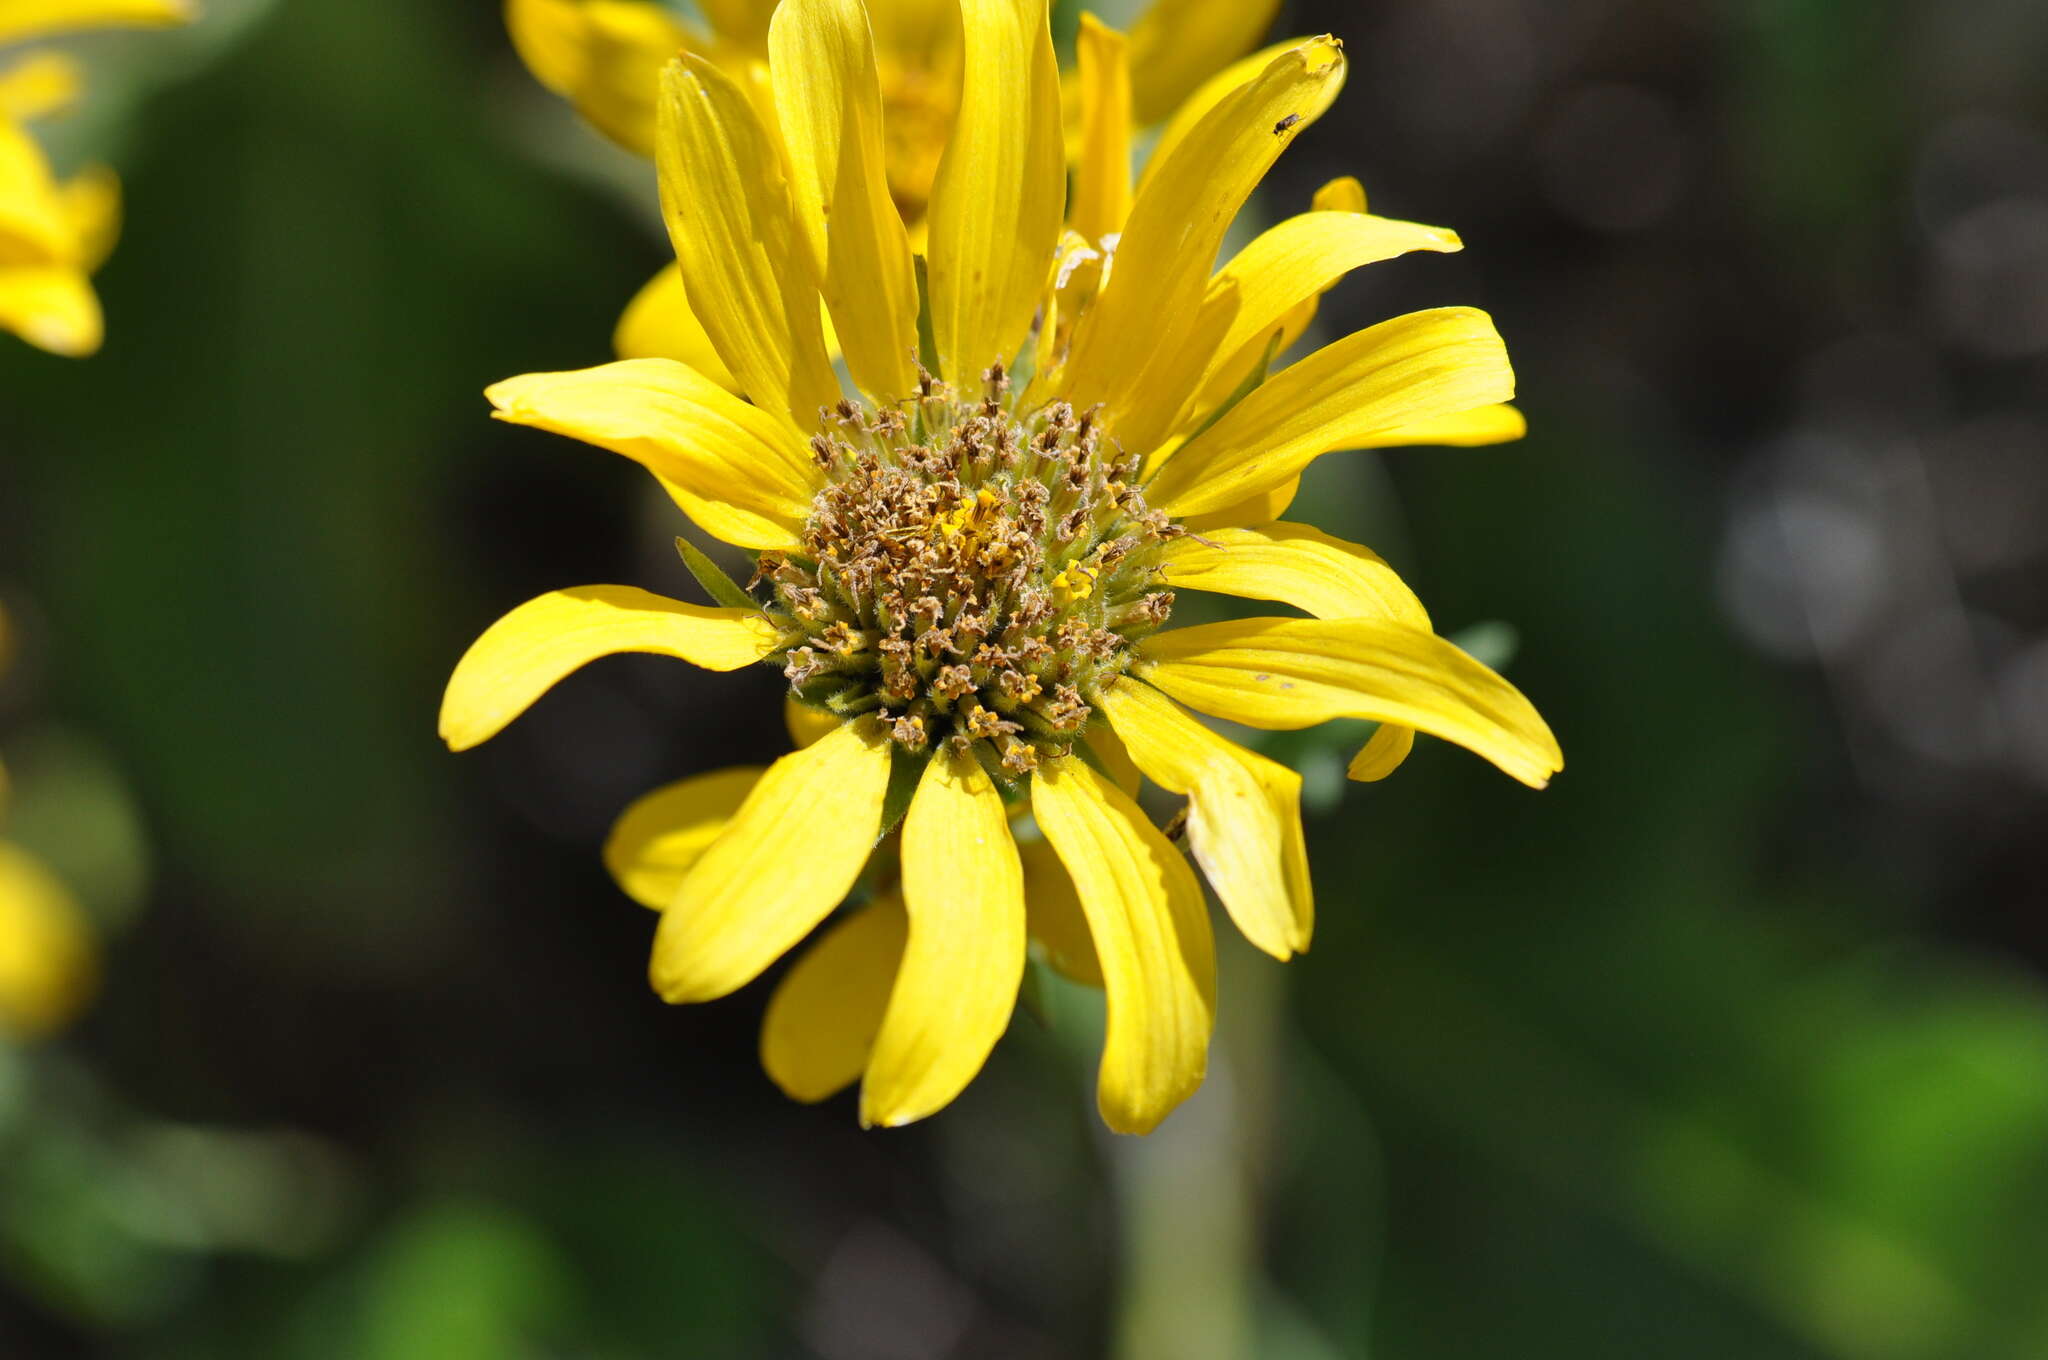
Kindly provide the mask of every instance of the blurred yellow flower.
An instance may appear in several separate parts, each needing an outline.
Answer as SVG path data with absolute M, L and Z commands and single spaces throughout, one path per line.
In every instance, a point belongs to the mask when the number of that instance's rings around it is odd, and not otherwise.
M 102 309 L 88 279 L 112 248 L 118 233 L 119 185 L 110 171 L 94 167 L 67 181 L 59 181 L 25 124 L 62 112 L 76 99 L 80 80 L 75 64 L 60 54 L 36 50 L 0 66 L 0 326 L 48 352 L 78 357 L 97 351 L 103 338 Z M 180 0 L 0 0 L 0 47 L 91 27 L 165 25 L 189 20 L 193 8 Z
M 1185 845 L 1241 932 L 1278 959 L 1308 947 L 1313 911 L 1295 773 L 1212 732 L 1181 705 L 1254 727 L 1291 730 L 1346 716 L 1382 724 L 1351 770 L 1358 779 L 1389 774 L 1421 731 L 1464 745 L 1534 787 L 1562 766 L 1554 737 L 1521 693 L 1435 633 L 1413 594 L 1373 552 L 1282 518 L 1306 465 L 1327 451 L 1419 443 L 1484 444 L 1521 434 L 1505 347 L 1484 313 L 1456 307 L 1391 319 L 1269 373 L 1326 288 L 1353 268 L 1414 250 L 1457 250 L 1451 232 L 1368 215 L 1355 181 L 1342 181 L 1211 272 L 1228 226 L 1278 155 L 1329 106 L 1344 76 L 1340 43 L 1305 40 L 1197 92 L 1169 121 L 1143 179 L 1130 182 L 1130 43 L 1091 20 L 1080 42 L 1078 167 L 1069 203 L 1061 89 L 1043 0 L 960 0 L 962 95 L 933 183 L 923 272 L 890 180 L 881 39 L 858 0 L 784 0 L 765 29 L 766 75 L 686 53 L 663 69 L 655 143 L 664 208 L 690 305 L 742 399 L 696 368 L 664 357 L 512 379 L 489 390 L 498 418 L 576 437 L 639 461 L 704 532 L 759 555 L 755 597 L 694 561 L 718 606 L 698 606 L 611 584 L 557 591 L 518 607 L 479 637 L 449 680 L 440 732 L 458 751 L 488 740 L 568 672 L 606 653 L 651 651 L 722 671 L 768 661 L 789 679 L 796 750 L 763 769 L 721 771 L 660 789 L 626 811 L 606 856 L 625 891 L 660 911 L 650 979 L 669 1002 L 706 1001 L 742 988 L 861 892 L 867 900 L 821 936 L 778 986 L 761 1036 L 766 1069 L 794 1097 L 817 1100 L 860 1079 L 863 1122 L 894 1125 L 932 1114 L 964 1089 L 1008 1024 L 1029 950 L 1108 995 L 1098 1106 L 1111 1129 L 1148 1132 L 1202 1082 L 1215 1001 L 1213 939 L 1195 870 L 1135 801 L 1141 776 L 1188 801 Z M 1178 588 L 1284 602 L 1306 613 L 1165 630 Z M 842 395 L 820 311 L 828 315 L 861 400 Z
M 20 1040 L 40 1037 L 62 1027 L 85 1006 L 97 984 L 97 947 L 84 913 L 67 888 L 39 861 L 14 844 L 0 838 L 0 1038 Z M 12 655 L 12 636 L 6 611 L 0 608 L 0 674 L 4 674 Z M 0 765 L 0 821 L 4 821 L 9 792 L 7 771 Z

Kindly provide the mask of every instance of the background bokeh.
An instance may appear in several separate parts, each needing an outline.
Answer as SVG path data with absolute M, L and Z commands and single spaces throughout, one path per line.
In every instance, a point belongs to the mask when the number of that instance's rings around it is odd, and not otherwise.
M 1448 302 L 1488 307 L 1515 354 L 1532 436 L 1505 448 L 1332 456 L 1311 478 L 1319 524 L 1382 549 L 1447 629 L 1501 659 L 1559 730 L 1570 768 L 1541 795 L 1433 742 L 1387 785 L 1345 786 L 1340 741 L 1274 742 L 1308 769 L 1321 921 L 1314 951 L 1287 967 L 1226 947 L 1222 1032 L 1209 1086 L 1149 1141 L 1107 1138 L 1090 1100 L 1098 1013 L 1055 987 L 953 1109 L 905 1132 L 862 1134 L 847 1098 L 814 1110 L 783 1101 L 753 1059 L 763 986 L 709 1007 L 666 1009 L 642 983 L 651 920 L 606 881 L 595 850 L 612 813 L 659 781 L 779 749 L 774 676 L 709 678 L 648 658 L 609 660 L 570 680 L 489 748 L 455 759 L 433 739 L 438 691 L 459 651 L 499 611 L 548 587 L 612 579 L 687 593 L 670 512 L 628 463 L 486 419 L 480 388 L 509 374 L 601 362 L 616 309 L 664 256 L 647 167 L 601 144 L 524 75 L 485 0 L 212 0 L 209 21 L 182 33 L 80 40 L 96 80 L 59 153 L 111 157 L 128 181 L 128 238 L 102 276 L 111 340 L 83 364 L 0 343 L 0 586 L 18 656 L 0 698 L 14 837 L 63 871 L 99 922 L 100 997 L 64 1035 L 0 1048 L 0 1355 L 408 1360 L 514 1357 L 1386 1357 L 2039 1360 L 2048 1345 L 2048 10 L 2033 0 L 1296 0 L 1282 26 L 1339 33 L 1354 61 L 1347 93 L 1270 180 L 1260 213 L 1297 211 L 1326 178 L 1359 173 L 1378 212 L 1456 226 L 1468 251 L 1378 265 L 1330 297 L 1325 331 Z

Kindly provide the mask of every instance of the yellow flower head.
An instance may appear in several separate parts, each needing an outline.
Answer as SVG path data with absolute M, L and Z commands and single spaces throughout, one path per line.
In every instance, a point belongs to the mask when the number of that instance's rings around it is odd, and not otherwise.
M 752 593 L 713 578 L 718 607 L 690 605 L 618 585 L 561 590 L 517 608 L 483 634 L 450 678 L 440 730 L 456 750 L 487 740 L 572 669 L 614 651 L 656 652 L 722 671 L 768 661 L 788 678 L 797 750 L 768 767 L 685 779 L 634 804 L 613 832 L 606 859 L 628 893 L 660 911 L 650 977 L 667 1001 L 704 1001 L 738 990 L 824 923 L 865 882 L 866 902 L 828 930 L 780 983 L 763 1028 L 763 1062 L 791 1095 L 817 1100 L 861 1078 L 863 1120 L 894 1125 L 933 1113 L 966 1086 L 1009 1021 L 1029 950 L 1108 995 L 1098 1103 L 1112 1129 L 1148 1131 L 1202 1082 L 1214 1005 L 1214 944 L 1195 869 L 1135 801 L 1140 777 L 1188 800 L 1185 846 L 1239 930 L 1280 959 L 1308 946 L 1313 905 L 1294 773 L 1211 732 L 1187 708 L 1257 727 L 1289 730 L 1348 716 L 1381 723 L 1352 776 L 1389 774 L 1421 731 L 1464 745 L 1532 786 L 1562 767 L 1553 735 L 1516 689 L 1434 633 L 1414 594 L 1369 550 L 1280 519 L 1307 464 L 1330 450 L 1419 443 L 1485 444 L 1520 435 L 1506 351 L 1486 315 L 1459 307 L 1404 316 L 1350 336 L 1276 372 L 1271 362 L 1344 272 L 1409 251 L 1457 249 L 1452 233 L 1369 215 L 1354 181 L 1341 181 L 1211 273 L 1225 232 L 1267 169 L 1333 99 L 1345 71 L 1340 43 L 1313 38 L 1208 83 L 1169 120 L 1142 181 L 1130 183 L 1129 43 L 1090 20 L 1080 43 L 1079 156 L 1070 200 L 1060 84 L 1043 0 L 959 0 L 961 95 L 933 184 L 922 272 L 888 174 L 889 127 L 877 31 L 859 0 L 783 0 L 763 36 L 772 124 L 740 77 L 693 53 L 670 62 L 661 81 L 655 156 L 682 288 L 736 394 L 687 364 L 659 357 L 507 380 L 489 391 L 499 418 L 568 434 L 640 461 L 704 532 L 759 555 Z M 1304 614 L 1167 629 L 1178 589 L 1283 601 Z M 826 348 L 826 315 L 859 396 L 844 392 Z
M 104 336 L 101 308 L 88 279 L 111 250 L 118 232 L 119 186 L 111 171 L 90 168 L 68 182 L 59 182 L 25 123 L 63 111 L 76 99 L 79 82 L 77 66 L 59 54 L 37 51 L 0 65 L 0 326 L 44 350 L 70 357 L 96 352 Z M 183 22 L 191 17 L 192 7 L 183 0 L 0 0 L 0 48 L 73 30 L 111 26 L 152 26 Z

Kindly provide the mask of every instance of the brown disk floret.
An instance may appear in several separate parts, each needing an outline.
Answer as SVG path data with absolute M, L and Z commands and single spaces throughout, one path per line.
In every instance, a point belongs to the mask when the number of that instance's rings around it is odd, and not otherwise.
M 975 751 L 984 765 L 1013 780 L 1071 749 L 1090 723 L 1100 688 L 1126 669 L 1131 645 L 1166 622 L 1173 596 L 1156 588 L 1158 545 L 1185 531 L 1146 504 L 1135 483 L 1137 467 L 1087 414 L 1058 401 L 1021 414 L 1013 409 L 1007 378 L 998 367 L 986 374 L 984 399 L 967 403 L 930 378 L 904 407 L 871 412 L 848 401 L 825 413 L 811 447 L 829 482 L 814 500 L 799 553 L 764 556 L 760 567 L 793 631 L 780 659 L 797 699 L 845 717 L 876 712 L 894 740 L 915 753 L 948 739 Z

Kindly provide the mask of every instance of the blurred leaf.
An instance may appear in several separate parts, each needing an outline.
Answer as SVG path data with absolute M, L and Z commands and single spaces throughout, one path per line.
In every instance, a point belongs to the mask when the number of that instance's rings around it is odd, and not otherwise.
M 370 1259 L 359 1353 L 366 1360 L 505 1360 L 558 1353 L 549 1340 L 565 1334 L 575 1295 L 568 1270 L 549 1241 L 530 1223 L 506 1209 L 486 1203 L 446 1202 L 416 1210 L 388 1235 Z

